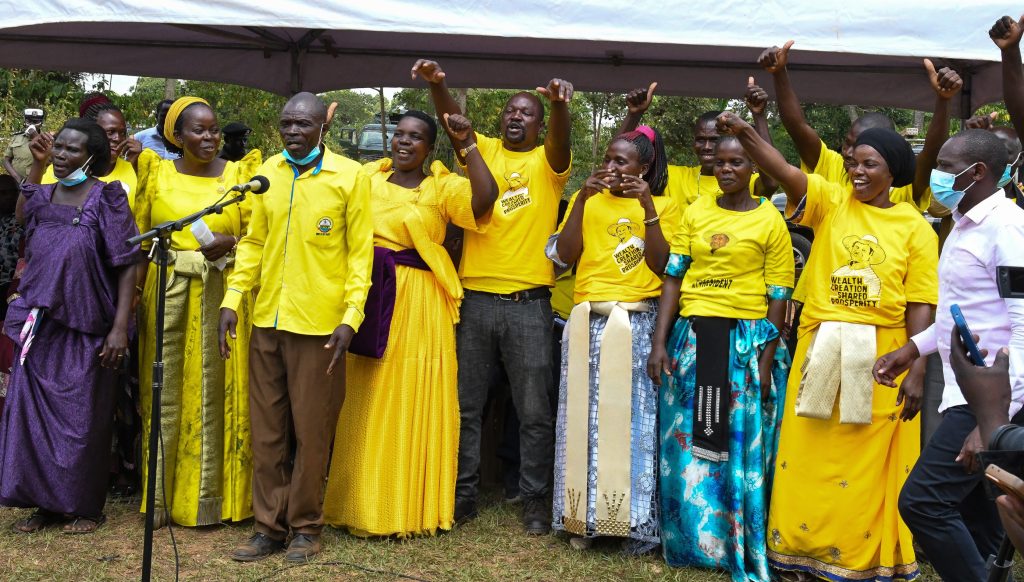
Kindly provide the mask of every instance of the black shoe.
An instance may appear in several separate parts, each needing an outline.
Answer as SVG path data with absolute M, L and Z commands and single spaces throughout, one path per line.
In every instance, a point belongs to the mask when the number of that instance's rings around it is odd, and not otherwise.
M 465 498 L 456 498 L 454 512 L 454 525 L 462 525 L 476 518 L 478 515 L 475 499 Z
M 318 534 L 295 534 L 288 547 L 285 559 L 290 562 L 301 563 L 307 562 L 318 554 L 322 550 Z
M 544 496 L 537 497 L 525 497 L 523 503 L 522 521 L 525 530 L 528 535 L 545 535 L 549 533 L 551 529 L 551 523 L 550 506 Z
M 282 542 L 271 538 L 262 533 L 255 533 L 248 541 L 239 546 L 232 552 L 231 557 L 233 560 L 241 562 L 249 562 L 261 560 L 268 557 L 274 553 L 282 550 L 284 546 Z

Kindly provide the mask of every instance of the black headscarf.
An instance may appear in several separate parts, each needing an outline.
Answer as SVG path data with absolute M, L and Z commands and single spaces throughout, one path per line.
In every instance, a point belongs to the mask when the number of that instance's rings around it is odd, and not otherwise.
M 855 146 L 866 145 L 876 150 L 885 160 L 893 179 L 893 187 L 902 187 L 913 183 L 915 172 L 915 156 L 909 143 L 901 136 L 891 129 L 877 128 L 870 128 L 861 132 L 857 138 Z

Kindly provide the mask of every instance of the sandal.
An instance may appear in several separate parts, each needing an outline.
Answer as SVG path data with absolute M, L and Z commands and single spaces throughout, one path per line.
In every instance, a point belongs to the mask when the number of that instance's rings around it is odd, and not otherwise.
M 69 522 L 64 525 L 63 533 L 74 535 L 94 533 L 106 520 L 105 514 L 95 518 L 81 516 L 75 517 Z
M 28 534 L 35 533 L 45 528 L 58 524 L 64 520 L 63 515 L 38 509 L 32 513 L 30 517 L 17 521 L 12 524 L 12 530 L 16 533 L 23 533 Z

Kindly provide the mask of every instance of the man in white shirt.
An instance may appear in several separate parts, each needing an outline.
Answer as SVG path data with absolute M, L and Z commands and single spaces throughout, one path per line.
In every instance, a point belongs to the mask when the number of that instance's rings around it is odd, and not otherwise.
M 1002 346 L 1010 346 L 1009 370 L 1013 397 L 1007 414 L 1016 415 L 1024 401 L 1024 300 L 999 298 L 995 269 L 999 266 L 1024 266 L 1024 211 L 1006 198 L 997 184 L 1007 165 L 1005 147 L 999 138 L 986 130 L 971 129 L 954 136 L 941 148 L 932 177 L 933 196 L 953 209 L 954 226 L 943 247 L 939 263 L 939 300 L 935 323 L 899 349 L 880 358 L 874 367 L 877 382 L 895 387 L 895 378 L 919 357 L 938 352 L 942 363 L 945 382 L 941 407 L 942 422 L 927 444 L 900 493 L 899 512 L 942 580 L 981 581 L 986 579 L 985 559 L 997 551 L 1003 532 L 995 505 L 987 497 L 976 455 L 983 447 L 975 417 L 963 397 L 950 364 L 950 338 L 954 325 L 949 307 L 959 305 L 973 333 L 981 336 L 980 347 L 988 350 L 989 364 Z

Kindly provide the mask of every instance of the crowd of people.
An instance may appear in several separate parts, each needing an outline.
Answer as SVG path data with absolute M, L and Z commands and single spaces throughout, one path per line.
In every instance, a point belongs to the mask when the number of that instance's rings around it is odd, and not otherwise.
M 944 580 L 982 580 L 1006 527 L 1024 540 L 1024 504 L 986 496 L 977 455 L 1024 404 L 1024 301 L 1000 298 L 995 273 L 999 266 L 1024 266 L 1020 131 L 1024 131 L 1024 77 L 1019 46 L 1024 23 L 1003 16 L 989 33 L 1002 52 L 1004 96 L 1013 127 L 996 127 L 986 115 L 949 136 L 949 102 L 964 85 L 954 69 L 923 65 L 937 101 L 924 144 L 918 155 L 882 113 L 868 113 L 854 121 L 840 149 L 831 149 L 807 122 L 787 72 L 791 42 L 764 50 L 757 63 L 772 76 L 781 122 L 794 142 L 802 165 L 792 166 L 772 144 L 765 110 L 769 95 L 750 78 L 743 96 L 752 120 L 728 111 L 703 113 L 694 123 L 695 166 L 672 165 L 657 127 L 641 124 L 657 84 L 627 92 L 625 119 L 597 166 L 576 193 L 569 193 L 572 82 L 557 78 L 507 100 L 497 138 L 478 133 L 449 91 L 439 62 L 417 60 L 411 78 L 427 83 L 437 116 L 409 110 L 398 120 L 388 158 L 361 165 L 325 147 L 334 109 L 309 92 L 293 96 L 280 113 L 281 152 L 268 156 L 247 146 L 248 126 L 221 123 L 209 102 L 188 95 L 156 106 L 156 126 L 129 137 L 123 113 L 103 94 L 87 95 L 76 118 L 49 134 L 42 109 L 25 109 L 26 130 L 10 141 L 0 186 L 0 286 L 8 290 L 0 366 L 6 396 L 0 421 L 0 505 L 35 510 L 12 526 L 23 534 L 59 526 L 67 534 L 89 534 L 103 525 L 109 478 L 95 467 L 109 462 L 123 490 L 146 480 L 149 433 L 161 433 L 153 508 L 156 524 L 192 527 L 254 519 L 254 532 L 230 557 L 255 562 L 283 550 L 288 561 L 303 562 L 319 554 L 325 524 L 365 537 L 436 535 L 478 516 L 483 419 L 497 369 L 507 375 L 517 426 L 522 525 L 528 535 L 561 531 L 580 552 L 609 537 L 631 556 L 660 550 L 669 565 L 726 570 L 734 580 L 913 580 L 923 557 Z M 127 239 L 221 201 L 256 174 L 269 179 L 269 189 L 170 237 L 167 285 L 160 290 L 151 240 L 131 247 Z M 928 355 L 937 352 L 943 364 L 942 422 L 931 439 L 922 444 L 920 422 Z M 969 369 L 949 310 L 959 304 L 995 367 Z M 797 278 L 787 218 L 814 231 L 811 257 Z M 156 311 L 165 296 L 163 391 L 153 398 Z M 455 147 L 458 172 L 429 157 L 443 132 Z M 988 402 L 966 387 L 974 377 L 1009 387 Z M 921 214 L 947 216 L 941 239 Z M 445 245 L 452 227 L 462 232 L 461 255 Z M 769 199 L 779 189 L 788 200 L 784 216 Z M 160 407 L 160 427 L 149 426 L 153 406 Z

